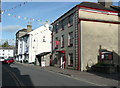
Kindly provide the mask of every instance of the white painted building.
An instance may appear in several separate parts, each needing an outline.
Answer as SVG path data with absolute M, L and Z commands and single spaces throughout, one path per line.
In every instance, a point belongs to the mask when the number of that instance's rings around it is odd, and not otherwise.
M 51 31 L 49 29 L 49 25 L 47 24 L 45 25 L 40 27 L 34 30 L 19 38 L 18 43 L 18 52 L 19 58 L 18 62 L 19 61 L 25 62 L 23 61 L 30 63 L 35 63 L 36 55 L 41 54 L 43 55 L 43 53 L 48 52 L 46 53 L 51 52 Z
M 29 42 L 29 36 L 30 35 L 26 34 L 25 35 L 19 38 L 18 43 L 18 60 L 16 60 L 22 62 L 28 60 L 29 57 L 28 56 L 29 52 L 28 54 Z
M 47 24 L 45 25 L 40 27 L 28 33 L 29 35 L 29 61 L 27 62 L 31 63 L 35 62 L 36 55 L 46 52 L 51 52 L 51 31 L 49 29 L 49 25 Z
M 0 48 L 0 57 L 4 57 L 6 59 L 9 57 L 14 57 L 14 48 L 1 47 Z

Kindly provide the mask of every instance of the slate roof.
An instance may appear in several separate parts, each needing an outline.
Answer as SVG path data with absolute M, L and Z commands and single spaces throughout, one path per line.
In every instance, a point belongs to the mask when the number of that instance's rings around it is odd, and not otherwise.
M 107 8 L 99 3 L 89 2 L 81 2 L 81 3 L 77 5 L 71 9 L 63 15 L 56 20 L 52 23 L 50 24 L 52 25 L 58 20 L 68 13 L 73 9 L 77 7 L 77 6 L 81 6 L 86 7 L 98 9 L 111 11 L 115 11 L 120 12 L 120 6 L 113 6 L 113 5 L 109 7 L 111 8 Z M 120 16 L 120 14 L 117 15 Z
M 118 11 L 118 8 L 120 11 L 120 7 L 118 6 L 110 6 L 110 8 L 107 8 L 99 3 L 89 2 L 83 2 L 79 4 L 78 5 L 92 8 L 105 10 L 114 11 Z M 113 9 L 113 7 L 114 7 L 114 8 Z
M 17 31 L 16 35 L 21 31 L 27 32 L 27 29 L 24 28 L 22 29 L 18 31 Z
M 120 6 L 111 6 L 111 8 L 115 9 L 120 12 Z

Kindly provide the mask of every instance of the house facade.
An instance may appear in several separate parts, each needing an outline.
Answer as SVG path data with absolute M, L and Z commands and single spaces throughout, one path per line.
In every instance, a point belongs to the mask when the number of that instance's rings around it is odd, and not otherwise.
M 49 55 L 50 57 L 51 47 L 51 31 L 49 30 L 49 26 L 50 25 L 46 24 L 45 25 L 38 28 L 20 37 L 18 43 L 18 51 L 19 61 L 24 62 L 33 63 L 37 63 L 37 65 L 41 65 L 41 64 L 44 60 L 44 62 L 47 67 L 49 62 L 50 64 L 50 59 Z
M 16 45 L 15 56 L 17 61 L 22 61 L 23 63 L 23 59 L 21 59 L 25 57 L 23 55 L 25 51 L 25 45 L 23 44 L 27 44 L 24 42 L 27 42 L 26 36 L 25 36 L 28 32 L 32 31 L 32 26 L 31 25 L 27 25 L 27 29 L 23 28 L 25 29 L 19 30 L 16 34 Z
M 20 37 L 18 41 L 18 47 L 19 45 L 18 50 L 18 61 L 23 62 L 29 61 L 28 60 L 29 56 L 28 52 L 29 46 L 28 42 L 29 44 L 29 36 L 30 35 L 26 34 L 25 35 Z
M 9 57 L 14 57 L 14 48 L 8 47 L 0 47 L 0 57 L 4 57 L 6 59 Z
M 29 61 L 27 62 L 32 63 L 38 63 L 38 65 L 41 65 L 41 63 L 43 60 L 46 64 L 47 66 L 50 60 L 50 59 L 51 58 L 46 56 L 51 52 L 51 31 L 49 30 L 49 26 L 50 25 L 46 24 L 45 25 L 38 28 L 33 31 L 28 33 L 29 35 Z
M 109 51 L 114 52 L 112 60 L 112 63 L 116 65 L 119 65 L 120 61 L 118 57 L 119 57 L 118 48 L 119 47 L 118 42 L 118 27 L 120 23 L 120 18 L 118 15 L 119 12 L 117 7 L 116 6 L 112 6 L 112 3 L 102 2 L 95 3 L 89 2 L 83 2 L 78 5 L 77 5 L 70 10 L 55 21 L 52 23 L 53 27 L 52 38 L 52 64 L 58 66 L 62 68 L 69 68 L 78 70 L 82 71 L 87 70 L 87 67 L 90 67 L 95 64 L 98 63 L 98 58 L 100 54 L 100 50 L 104 49 Z
M 19 30 L 16 34 L 16 45 L 15 43 L 16 46 L 15 51 L 15 55 L 17 62 L 19 59 L 19 55 L 18 57 L 19 53 L 18 50 L 19 52 L 18 48 L 19 44 L 18 45 L 19 41 L 20 43 L 19 38 L 27 33 L 27 29 L 21 29 L 23 30 Z

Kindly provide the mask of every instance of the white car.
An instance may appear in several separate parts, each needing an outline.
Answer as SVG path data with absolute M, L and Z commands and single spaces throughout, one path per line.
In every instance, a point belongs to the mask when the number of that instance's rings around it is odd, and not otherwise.
M 4 57 L 0 57 L 0 62 L 3 62 L 4 61 Z

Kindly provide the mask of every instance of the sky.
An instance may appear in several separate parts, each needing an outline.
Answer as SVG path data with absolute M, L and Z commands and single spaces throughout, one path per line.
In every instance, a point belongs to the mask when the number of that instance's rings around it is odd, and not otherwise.
M 28 24 L 30 21 L 30 19 L 34 19 L 35 20 L 30 22 L 32 22 L 32 28 L 35 29 L 41 26 L 42 24 L 43 26 L 45 22 L 48 21 L 51 23 L 61 16 L 62 15 L 73 7 L 80 3 L 81 3 L 81 1 L 88 1 L 97 2 L 97 0 L 81 0 L 80 2 L 29 2 L 29 0 L 28 1 L 28 3 L 24 4 L 23 3 L 25 2 L 2 2 L 2 10 L 7 10 L 12 8 L 21 4 L 22 5 L 18 7 L 9 11 L 4 12 L 2 15 L 2 23 L 0 23 L 0 26 L 2 25 L 2 28 L 0 27 L 0 33 L 2 33 L 2 37 L 0 36 L 1 41 L 3 39 L 15 39 L 15 35 L 17 31 L 23 28 L 26 28 Z M 112 4 L 117 5 L 118 2 L 115 2 Z M 27 17 L 27 19 L 24 18 Z M 19 15 L 19 19 L 18 17 Z

